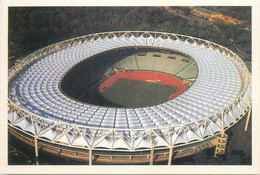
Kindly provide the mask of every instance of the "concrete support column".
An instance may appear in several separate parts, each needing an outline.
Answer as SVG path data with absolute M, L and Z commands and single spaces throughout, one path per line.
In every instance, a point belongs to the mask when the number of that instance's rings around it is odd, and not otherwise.
M 251 114 L 251 109 L 252 111 L 251 107 L 253 106 L 250 106 L 250 109 L 249 109 L 246 123 L 245 128 L 245 133 L 247 131 L 250 118 Z
M 92 148 L 89 148 L 89 165 L 92 165 Z
M 34 137 L 35 149 L 36 163 L 36 165 L 39 165 L 39 158 L 38 145 L 38 140 L 37 136 Z
M 152 142 L 151 149 L 150 161 L 150 165 L 153 165 L 154 157 L 154 146 Z
M 172 161 L 173 151 L 173 147 L 171 146 L 169 150 L 169 154 L 168 165 L 171 165 Z

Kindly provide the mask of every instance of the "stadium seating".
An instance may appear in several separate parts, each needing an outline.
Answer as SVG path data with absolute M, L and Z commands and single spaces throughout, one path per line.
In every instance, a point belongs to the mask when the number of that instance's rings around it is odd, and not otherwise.
M 133 37 L 135 36 L 127 37 L 122 36 L 111 38 L 99 39 L 87 42 L 84 42 L 80 45 L 75 45 L 48 55 L 33 64 L 21 74 L 16 79 L 10 88 L 9 97 L 17 104 L 47 118 L 51 118 L 70 123 L 74 122 L 79 125 L 86 125 L 91 127 L 136 129 L 137 128 L 156 128 L 168 126 L 174 126 L 198 120 L 214 114 L 227 106 L 237 97 L 241 87 L 241 78 L 234 64 L 223 55 L 208 48 L 176 40 L 157 38 Z M 96 54 L 112 49 L 120 47 L 130 47 L 140 46 L 157 46 L 182 52 L 187 54 L 195 60 L 197 65 L 182 61 L 184 57 L 178 54 L 175 59 L 167 59 L 168 55 L 160 53 L 161 57 L 145 56 L 130 56 L 118 62 L 115 67 L 122 68 L 128 70 L 149 70 L 163 72 L 185 79 L 194 78 L 196 77 L 198 66 L 198 78 L 190 88 L 181 95 L 165 103 L 150 107 L 134 109 L 111 109 L 107 107 L 92 106 L 91 104 L 84 104 L 69 98 L 62 93 L 59 88 L 59 84 L 62 78 L 70 69 L 83 60 Z M 180 138 L 176 142 L 180 143 L 184 141 Z

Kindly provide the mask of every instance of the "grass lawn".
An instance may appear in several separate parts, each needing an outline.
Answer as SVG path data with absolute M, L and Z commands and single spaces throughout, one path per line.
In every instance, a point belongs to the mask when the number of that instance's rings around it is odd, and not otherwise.
M 175 92 L 177 88 L 173 86 L 151 83 L 133 80 L 127 79 L 119 79 L 102 94 L 106 99 L 116 104 L 118 104 L 127 107 L 144 107 L 162 103 L 163 102 L 168 101 L 168 100 L 171 95 L 171 94 Z

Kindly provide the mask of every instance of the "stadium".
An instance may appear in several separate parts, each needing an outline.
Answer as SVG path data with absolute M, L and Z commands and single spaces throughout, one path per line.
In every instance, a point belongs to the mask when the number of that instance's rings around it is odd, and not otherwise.
M 193 154 L 211 147 L 216 147 L 215 155 L 224 154 L 228 136 L 224 132 L 234 125 L 247 114 L 250 116 L 251 108 L 251 75 L 242 59 L 230 50 L 215 43 L 194 37 L 170 33 L 143 31 L 120 31 L 116 32 L 107 32 L 87 35 L 50 45 L 31 54 L 11 68 L 8 75 L 9 94 L 8 105 L 8 128 L 10 133 L 22 141 L 35 147 L 36 164 L 38 164 L 39 150 L 60 156 L 85 161 L 89 163 L 133 164 L 154 163 L 167 160 L 170 166 L 172 160 Z

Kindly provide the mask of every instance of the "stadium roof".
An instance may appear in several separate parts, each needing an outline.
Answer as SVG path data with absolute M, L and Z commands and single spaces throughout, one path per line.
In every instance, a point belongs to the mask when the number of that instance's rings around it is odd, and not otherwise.
M 182 35 L 156 32 L 149 32 L 133 31 L 131 32 L 110 32 L 85 36 L 58 43 L 45 48 L 27 57 L 19 64 L 10 70 L 9 75 L 10 86 L 9 91 L 9 122 L 11 126 L 17 126 L 26 131 L 43 139 L 62 144 L 92 148 L 102 148 L 135 150 L 151 147 L 151 142 L 156 147 L 165 147 L 181 145 L 200 141 L 213 136 L 235 124 L 247 110 L 251 102 L 251 76 L 241 59 L 228 49 L 208 41 Z M 105 51 L 123 47 L 153 47 L 170 49 L 182 52 L 189 55 L 196 61 L 198 68 L 198 77 L 191 87 L 178 97 L 158 105 L 142 108 L 116 108 L 86 104 L 70 98 L 60 90 L 60 81 L 69 70 L 82 61 L 92 56 Z

